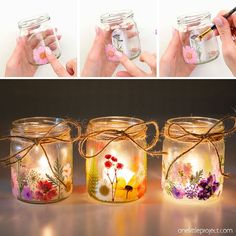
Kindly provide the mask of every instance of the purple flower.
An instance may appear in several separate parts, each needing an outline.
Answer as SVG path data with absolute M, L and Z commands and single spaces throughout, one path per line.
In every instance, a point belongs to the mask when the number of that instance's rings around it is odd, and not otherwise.
M 24 186 L 22 191 L 21 196 L 24 198 L 22 199 L 28 200 L 32 200 L 33 196 L 33 192 L 31 190 L 28 186 Z
M 198 190 L 199 188 L 198 195 L 198 199 L 201 200 L 206 200 L 208 199 L 218 190 L 219 186 L 219 182 L 216 182 L 216 180 L 215 175 L 211 175 L 206 179 L 202 179 L 198 185 Z
M 197 185 L 191 185 L 185 188 L 185 194 L 187 198 L 191 199 L 196 198 L 198 194 L 198 190 Z
M 172 192 L 173 196 L 177 199 L 182 199 L 183 198 L 185 194 L 184 190 L 180 189 L 182 188 L 173 187 Z

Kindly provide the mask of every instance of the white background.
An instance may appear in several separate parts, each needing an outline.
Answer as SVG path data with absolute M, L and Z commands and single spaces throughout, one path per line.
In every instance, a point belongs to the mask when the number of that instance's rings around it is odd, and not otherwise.
M 160 10 L 159 12 L 160 16 L 158 28 L 158 34 L 160 41 L 160 55 L 162 55 L 167 47 L 170 40 L 172 36 L 172 31 L 173 27 L 176 27 L 176 21 L 178 16 L 183 14 L 201 11 L 206 11 L 206 10 L 211 12 L 213 17 L 214 18 L 220 10 L 229 10 L 233 9 L 236 5 L 236 0 L 213 0 L 215 1 L 209 0 L 181 0 L 177 1 L 169 0 L 160 0 Z M 192 74 L 192 76 L 211 77 L 232 77 L 232 75 L 228 68 L 225 64 L 221 53 L 220 57 L 216 60 L 212 62 L 203 65 L 199 65 Z M 221 47 L 220 39 L 218 39 L 220 46 Z
M 1 31 L 0 44 L 0 76 L 3 76 L 5 73 L 5 68 L 6 64 L 12 53 L 15 47 L 16 43 L 16 39 L 19 34 L 18 26 L 17 24 L 19 20 L 39 14 L 48 13 L 51 17 L 53 26 L 57 27 L 59 32 L 62 36 L 60 43 L 62 51 L 62 55 L 59 60 L 62 64 L 66 64 L 67 61 L 73 58 L 77 57 L 77 41 L 76 37 L 77 21 L 77 11 L 76 6 L 77 0 L 42 0 L 38 1 L 30 0 L 7 0 L 1 3 L 0 26 Z M 56 76 L 49 65 L 44 66 L 40 66 L 38 72 L 37 70 L 36 76 L 45 77 L 52 76 Z
M 157 47 L 157 38 L 155 34 L 155 30 L 157 29 L 157 14 L 158 16 L 157 1 L 155 0 L 148 0 L 144 1 L 130 0 L 121 0 L 117 1 L 105 0 L 101 0 L 97 1 L 93 0 L 83 0 L 80 4 L 80 9 L 79 13 L 80 17 L 80 33 L 81 37 L 80 48 L 80 63 L 81 69 L 84 64 L 95 37 L 95 26 L 101 26 L 100 21 L 100 16 L 104 13 L 112 11 L 128 9 L 133 10 L 134 14 L 134 19 L 137 24 L 140 36 L 142 51 L 147 51 L 152 53 L 156 53 Z M 147 70 L 146 66 L 142 63 L 139 62 L 139 59 L 134 59 L 135 63 L 141 68 Z M 118 70 L 122 68 L 121 65 Z

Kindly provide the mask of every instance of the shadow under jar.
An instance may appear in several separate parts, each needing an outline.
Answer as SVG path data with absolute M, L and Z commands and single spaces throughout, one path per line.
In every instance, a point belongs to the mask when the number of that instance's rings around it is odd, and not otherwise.
M 40 145 L 34 145 L 32 149 L 28 149 L 20 155 L 16 156 L 20 159 L 11 167 L 11 178 L 13 195 L 19 200 L 30 203 L 50 203 L 62 200 L 68 197 L 72 192 L 73 185 L 72 181 L 73 165 L 73 148 L 71 142 L 60 141 L 54 140 L 53 142 L 49 142 L 42 144 L 45 150 L 45 153 Z M 31 117 L 33 118 L 28 118 L 17 120 L 12 123 L 11 135 L 23 137 L 24 138 L 14 138 L 11 142 L 11 156 L 26 148 L 31 146 L 34 143 L 26 139 L 41 139 L 51 128 L 51 132 L 46 137 L 59 137 L 64 140 L 70 140 L 70 128 L 62 122 L 65 120 L 59 118 L 39 117 Z
M 225 146 L 224 139 L 221 135 L 215 136 L 211 141 L 205 140 L 196 146 L 200 139 L 200 136 L 207 133 L 209 129 L 216 125 L 210 132 L 210 134 L 224 132 L 224 125 L 216 119 L 200 117 L 185 117 L 181 118 L 176 118 L 168 120 L 165 126 L 164 133 L 165 138 L 163 145 L 163 151 L 168 153 L 163 155 L 162 168 L 162 186 L 165 196 L 179 201 L 188 203 L 209 201 L 217 199 L 222 193 L 224 179 L 222 173 L 224 169 L 224 162 Z M 183 153 L 186 153 L 177 160 L 175 159 Z M 185 152 L 195 145 L 192 151 Z M 186 133 L 188 132 L 199 135 L 199 136 L 188 134 Z M 218 151 L 219 157 L 217 154 Z
M 114 48 L 108 48 L 108 57 L 111 59 L 114 53 L 114 49 L 125 54 L 129 59 L 133 59 L 137 58 L 140 54 L 141 52 L 141 48 L 138 29 L 136 24 L 133 18 L 134 17 L 134 13 L 130 10 L 126 10 L 122 11 L 119 11 L 105 14 L 101 16 L 101 22 L 104 26 L 105 29 L 109 35 L 109 40 L 106 45 L 110 45 L 112 44 Z
M 26 56 L 29 63 L 38 66 L 48 64 L 48 60 L 45 51 L 46 47 L 50 48 L 53 54 L 58 58 L 61 56 L 61 51 L 58 39 L 56 33 L 55 29 L 52 27 L 50 17 L 49 15 L 45 14 L 46 15 L 41 15 L 30 18 L 24 19 L 19 22 L 18 25 L 20 32 L 20 37 L 24 39 L 25 43 L 24 42 Z
M 118 138 L 110 143 L 101 153 L 94 157 L 86 160 L 86 166 L 87 188 L 89 195 L 94 198 L 103 202 L 118 203 L 128 202 L 137 200 L 144 196 L 146 190 L 147 168 L 147 157 L 146 152 L 141 149 L 135 144 L 127 138 Z M 122 117 L 104 117 L 91 120 L 88 125 L 87 131 L 88 133 L 106 130 L 114 130 L 123 131 L 129 127 L 144 122 L 141 120 L 136 118 Z M 107 143 L 116 137 L 113 133 L 106 132 L 89 139 L 87 142 L 86 153 L 89 156 L 95 155 L 104 148 Z M 132 128 L 127 132 L 136 142 L 143 146 L 146 144 L 146 125 L 139 125 Z
M 213 24 L 211 20 L 211 14 L 207 12 L 198 13 L 180 16 L 177 20 L 178 21 L 179 33 L 183 48 L 183 55 L 184 59 L 187 64 L 203 64 L 215 60 L 219 55 L 219 51 L 218 42 L 216 37 L 214 31 L 211 31 L 201 39 L 198 38 L 198 34 L 199 35 L 211 27 Z

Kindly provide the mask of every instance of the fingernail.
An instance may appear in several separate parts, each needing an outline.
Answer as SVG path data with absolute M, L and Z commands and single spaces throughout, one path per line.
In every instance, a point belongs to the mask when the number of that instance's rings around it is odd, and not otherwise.
M 46 54 L 51 55 L 52 53 L 51 49 L 49 47 L 45 47 L 45 50 Z
M 116 56 L 120 59 L 122 56 L 123 55 L 122 52 L 118 51 L 115 51 L 115 56 Z
M 221 18 L 220 17 L 216 17 L 214 20 L 214 21 L 216 25 L 217 26 L 222 27 L 223 26 L 223 22 Z
M 99 36 L 100 35 L 101 29 L 97 26 L 95 27 L 96 35 Z

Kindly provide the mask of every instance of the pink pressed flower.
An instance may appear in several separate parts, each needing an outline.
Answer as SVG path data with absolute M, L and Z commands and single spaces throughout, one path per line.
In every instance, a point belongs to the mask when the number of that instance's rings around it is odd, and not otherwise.
M 14 169 L 12 167 L 11 170 L 11 178 L 12 192 L 15 197 L 17 197 L 19 192 L 19 186 L 17 178 L 17 175 Z
M 46 48 L 43 46 L 39 46 L 39 47 L 34 49 L 33 52 L 33 56 L 35 63 L 39 65 L 43 65 L 48 63 L 48 61 L 45 50 Z
M 118 52 L 117 50 L 113 45 L 109 44 L 105 46 L 105 52 L 108 60 L 114 62 L 118 62 L 119 60 L 119 56 L 116 56 L 120 54 L 119 50 Z
M 190 177 L 191 177 L 192 173 L 192 165 L 189 163 L 185 164 L 183 166 L 183 171 L 185 176 Z
M 198 60 L 198 56 L 196 50 L 193 48 L 189 46 L 185 46 L 183 49 L 183 54 L 185 62 L 189 64 L 196 64 Z

